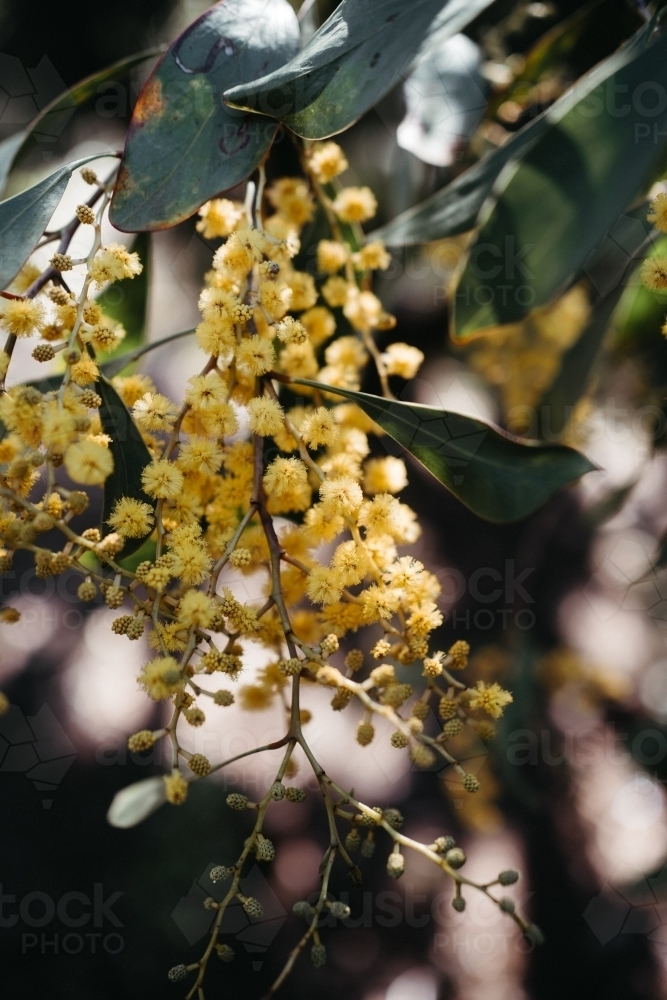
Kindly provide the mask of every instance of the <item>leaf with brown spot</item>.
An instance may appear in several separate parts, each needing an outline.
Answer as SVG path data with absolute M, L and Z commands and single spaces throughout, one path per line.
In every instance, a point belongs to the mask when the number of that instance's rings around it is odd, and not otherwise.
M 170 47 L 158 63 L 137 102 L 127 136 L 123 164 L 117 180 L 110 211 L 111 222 L 118 229 L 131 232 L 169 228 L 193 214 L 206 200 L 238 184 L 260 163 L 274 139 L 277 127 L 274 119 L 229 109 L 220 98 L 226 88 L 277 69 L 298 51 L 299 37 L 297 17 L 287 0 L 224 0 L 211 8 L 188 27 Z

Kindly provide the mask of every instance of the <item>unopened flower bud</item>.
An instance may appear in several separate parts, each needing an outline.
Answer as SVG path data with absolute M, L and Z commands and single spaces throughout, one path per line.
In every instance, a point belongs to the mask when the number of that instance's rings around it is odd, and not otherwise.
M 464 851 L 458 847 L 454 847 L 446 852 L 445 859 L 451 868 L 457 869 L 463 866 L 466 861 L 466 856 Z
M 519 873 L 515 870 L 506 870 L 499 873 L 498 880 L 499 883 L 504 886 L 508 886 L 517 882 L 519 878 Z
M 258 833 L 255 851 L 256 860 L 268 862 L 271 861 L 275 858 L 275 847 L 271 841 Z
M 71 256 L 67 254 L 55 253 L 50 261 L 51 266 L 57 271 L 60 272 L 68 271 L 73 269 L 73 262 Z
M 544 941 L 544 936 L 538 926 L 530 923 L 523 933 L 525 939 L 531 944 L 535 946 L 543 945 Z
M 263 908 L 259 901 L 252 897 L 247 897 L 242 904 L 244 910 L 249 917 L 257 919 L 263 915 Z
M 388 824 L 394 829 L 398 830 L 402 827 L 404 820 L 403 816 L 399 810 L 395 808 L 389 808 L 383 811 L 383 817 Z
M 347 835 L 345 839 L 345 847 L 348 852 L 353 852 L 359 849 L 361 845 L 361 837 L 359 831 L 354 827 Z
M 462 783 L 465 790 L 470 793 L 476 793 L 480 787 L 480 783 L 478 779 L 473 775 L 468 773 L 465 776 Z
M 375 849 L 375 841 L 370 835 L 362 842 L 361 849 L 361 853 L 364 858 L 370 858 L 373 856 Z
M 81 204 L 76 207 L 75 214 L 79 221 L 83 224 L 91 225 L 95 223 L 95 215 L 93 210 L 87 205 Z
M 209 774 L 211 770 L 211 764 L 207 757 L 201 754 L 195 753 L 188 763 L 190 769 L 196 776 L 203 777 Z
M 94 600 L 97 592 L 97 588 L 92 580 L 87 580 L 82 582 L 77 589 L 77 595 L 80 600 L 87 602 Z
M 34 349 L 32 353 L 32 357 L 39 362 L 46 362 L 52 360 L 55 356 L 55 352 L 53 348 L 50 344 L 46 343 L 47 344 L 38 344 Z
M 387 873 L 391 878 L 398 879 L 403 874 L 405 865 L 405 860 L 402 854 L 394 852 L 389 855 L 386 868 Z
M 226 866 L 219 865 L 212 868 L 209 874 L 211 881 L 215 883 L 226 880 L 230 876 L 231 872 Z
M 295 915 L 308 923 L 310 923 L 315 913 L 314 909 L 311 904 L 304 900 L 299 900 L 293 904 L 292 910 Z
M 363 722 L 358 724 L 356 735 L 357 742 L 362 746 L 365 746 L 371 743 L 374 737 L 375 731 L 373 725 L 370 723 Z
M 457 737 L 463 730 L 463 723 L 461 719 L 457 718 L 453 718 L 446 722 L 443 728 L 443 735 L 445 739 L 451 739 Z
M 128 749 L 132 752 L 141 752 L 150 749 L 155 743 L 155 737 L 152 731 L 146 730 L 141 730 L 129 737 L 127 743 Z
M 339 642 L 338 638 L 335 634 L 331 633 L 324 638 L 321 643 L 320 646 L 323 656 L 330 656 L 339 649 Z
M 172 982 L 177 982 L 181 981 L 187 977 L 187 970 L 185 964 L 180 964 L 171 968 L 168 973 L 168 979 Z
M 311 950 L 311 961 L 316 968 L 322 967 L 326 962 L 326 950 L 325 946 L 321 944 L 314 944 Z

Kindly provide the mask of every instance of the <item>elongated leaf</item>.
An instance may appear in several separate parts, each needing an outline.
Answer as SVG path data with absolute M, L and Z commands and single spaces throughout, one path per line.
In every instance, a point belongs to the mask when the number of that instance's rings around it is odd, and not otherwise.
M 127 829 L 139 824 L 166 802 L 164 779 L 158 775 L 135 783 L 124 788 L 116 793 L 107 813 L 107 822 L 116 828 Z
M 594 68 L 556 101 L 552 107 L 531 121 L 503 144 L 483 158 L 444 188 L 372 233 L 372 238 L 380 238 L 389 246 L 413 245 L 444 238 L 471 230 L 477 223 L 479 214 L 501 172 L 510 161 L 521 159 L 559 116 L 571 108 L 573 104 L 584 99 L 597 87 L 644 48 L 653 29 L 653 25 L 645 25 L 624 47 Z
M 663 164 L 667 147 L 667 103 L 661 98 L 658 104 L 642 103 L 649 92 L 663 94 L 667 84 L 667 38 L 660 38 L 555 121 L 517 165 L 510 163 L 498 181 L 498 197 L 481 229 L 455 293 L 452 323 L 452 334 L 461 339 L 502 323 L 515 322 L 561 293 L 581 274 L 588 257 L 636 196 L 648 188 Z M 629 95 L 617 109 L 609 94 Z
M 105 154 L 96 153 L 63 166 L 39 183 L 15 196 L 0 203 L 0 289 L 4 289 L 13 279 L 33 251 L 63 195 L 73 171 L 92 160 L 101 159 Z
M 5 185 L 14 160 L 17 152 L 25 140 L 26 132 L 22 131 L 7 138 L 0 143 L 0 195 L 4 191 Z
M 142 471 L 151 461 L 151 456 L 126 406 L 110 382 L 103 377 L 96 384 L 96 389 L 103 401 L 99 411 L 103 431 L 111 438 L 110 449 L 114 459 L 114 470 L 104 485 L 103 522 L 103 530 L 106 534 L 110 530 L 107 521 L 117 500 L 124 496 L 130 497 L 155 506 L 154 501 L 144 493 L 141 482 Z M 142 545 L 146 536 L 140 538 L 127 540 L 122 551 L 122 557 L 126 558 Z
M 138 65 L 158 55 L 163 51 L 163 47 L 155 47 L 122 59 L 103 70 L 87 77 L 47 104 L 26 129 L 0 143 L 0 193 L 3 189 L 7 176 L 12 167 L 23 160 L 32 147 L 38 142 L 53 142 L 59 137 L 74 111 L 97 95 L 104 101 L 104 92 L 99 92 L 105 83 L 122 79 Z
M 598 501 L 585 510 L 582 514 L 582 519 L 586 525 L 592 528 L 598 528 L 610 520 L 624 507 L 625 503 L 637 484 L 637 479 L 628 484 L 619 488 L 611 490 Z
M 348 127 L 390 90 L 404 75 L 441 9 L 437 24 L 441 40 L 457 33 L 490 4 L 488 0 L 416 0 L 343 0 L 331 16 L 314 35 L 301 52 L 283 67 L 249 84 L 236 86 L 225 92 L 224 99 L 233 106 L 274 116 L 302 137 L 320 139 L 337 133 Z
M 220 94 L 231 85 L 254 78 L 283 64 L 296 53 L 299 42 L 298 21 L 287 0 L 223 0 L 197 19 L 168 49 L 149 79 L 135 107 L 126 142 L 125 153 L 109 215 L 114 226 L 125 231 L 153 230 L 170 227 L 193 214 L 207 199 L 239 183 L 260 163 L 274 139 L 277 124 L 269 118 L 252 116 L 225 107 Z
M 577 340 L 563 354 L 557 374 L 545 391 L 537 407 L 539 436 L 547 440 L 555 440 L 563 432 L 575 405 L 585 393 L 594 367 L 599 356 L 614 313 L 625 291 L 627 278 L 634 264 L 644 257 L 653 237 L 649 224 L 645 221 L 648 208 L 647 202 L 623 216 L 586 263 L 585 268 L 588 277 L 599 293 L 587 323 Z
M 483 158 L 440 191 L 436 192 L 418 205 L 405 211 L 384 226 L 374 231 L 368 238 L 383 240 L 388 246 L 408 246 L 446 238 L 472 229 L 476 224 L 479 213 L 500 173 L 509 161 L 521 157 L 534 143 L 546 127 L 546 116 L 541 115 L 512 136 L 505 144 Z
M 667 532 L 661 536 L 658 545 L 658 552 L 654 564 L 654 568 L 664 568 L 667 564 Z
M 478 516 L 496 523 L 508 523 L 526 517 L 546 502 L 556 491 L 596 468 L 585 456 L 568 447 L 521 440 L 479 419 L 429 406 L 386 399 L 365 393 L 339 389 L 302 379 L 291 379 L 297 383 L 336 393 L 355 402 L 400 445 L 423 464 L 445 487 Z
M 562 434 L 576 404 L 584 394 L 591 377 L 591 373 L 600 351 L 614 312 L 625 289 L 620 285 L 595 304 L 588 322 L 578 339 L 564 353 L 556 376 L 543 395 L 537 407 L 539 431 L 539 437 L 548 440 L 555 440 Z

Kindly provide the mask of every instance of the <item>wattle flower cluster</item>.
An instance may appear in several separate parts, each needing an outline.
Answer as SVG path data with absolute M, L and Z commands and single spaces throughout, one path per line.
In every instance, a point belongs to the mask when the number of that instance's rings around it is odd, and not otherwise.
M 173 769 L 164 777 L 164 797 L 175 806 L 185 801 L 189 785 L 222 765 L 186 748 L 188 728 L 202 725 L 208 712 L 238 702 L 248 710 L 264 709 L 276 699 L 286 706 L 286 755 L 273 788 L 259 805 L 230 795 L 231 808 L 258 808 L 258 825 L 250 842 L 260 860 L 271 860 L 273 847 L 261 834 L 261 819 L 271 797 L 300 801 L 301 791 L 282 787 L 282 778 L 296 772 L 289 755 L 297 744 L 308 748 L 302 730 L 310 715 L 299 707 L 300 684 L 322 684 L 332 689 L 332 710 L 342 711 L 356 698 L 364 708 L 356 739 L 363 747 L 373 740 L 378 719 L 393 747 L 407 751 L 416 765 L 451 764 L 468 793 L 478 789 L 478 778 L 465 772 L 447 747 L 469 725 L 485 740 L 512 696 L 495 684 L 469 687 L 454 675 L 467 666 L 468 645 L 459 641 L 446 652 L 433 647 L 433 634 L 442 623 L 438 579 L 407 551 L 421 534 L 415 513 L 399 497 L 408 480 L 404 460 L 383 453 L 381 431 L 356 404 L 341 400 L 335 389 L 358 390 L 369 362 L 374 364 L 385 395 L 391 396 L 389 378 L 412 379 L 424 358 L 419 350 L 399 342 L 379 351 L 373 335 L 396 325 L 371 289 L 373 271 L 388 267 L 390 257 L 381 242 L 364 242 L 359 225 L 374 215 L 376 201 L 369 188 L 341 187 L 337 176 L 348 166 L 338 145 L 327 141 L 304 153 L 304 176 L 276 180 L 243 205 L 221 198 L 202 206 L 198 227 L 206 238 L 222 238 L 198 302 L 202 318 L 195 332 L 202 359 L 179 402 L 162 395 L 148 377 L 137 373 L 105 381 L 98 354 L 115 349 L 124 333 L 106 317 L 91 294 L 92 286 L 134 277 L 142 269 L 138 256 L 117 245 L 101 246 L 100 223 L 109 192 L 100 182 L 98 214 L 80 205 L 77 218 L 94 232 L 90 255 L 76 262 L 63 252 L 53 256 L 48 280 L 27 267 L 2 302 L 0 323 L 9 336 L 0 363 L 5 376 L 17 339 L 40 338 L 32 356 L 47 362 L 62 350 L 64 368 L 59 385 L 19 385 L 0 395 L 0 416 L 6 432 L 0 443 L 0 567 L 7 571 L 18 548 L 32 552 L 39 576 L 80 573 L 79 598 L 90 602 L 101 592 L 108 607 L 120 610 L 111 629 L 133 641 L 146 634 L 153 651 L 137 679 L 149 698 L 172 706 L 165 728 L 132 734 L 129 749 L 142 752 L 164 737 L 173 748 Z M 86 489 L 114 481 L 113 440 L 100 418 L 102 394 L 116 391 L 131 413 L 147 451 L 138 495 L 120 495 L 102 524 L 86 521 L 91 499 Z M 402 874 L 401 838 L 396 810 L 370 809 L 326 779 L 328 790 L 345 797 L 332 808 L 351 828 L 336 848 L 345 859 L 361 844 L 360 828 L 366 827 L 365 855 L 373 849 L 373 829 L 381 825 L 396 841 L 387 868 L 393 878 Z M 331 236 L 317 245 L 317 279 L 298 266 L 301 232 L 320 210 L 329 222 Z M 241 599 L 224 583 L 226 566 L 264 579 L 264 600 L 252 604 Z M 251 684 L 242 682 L 247 643 L 260 643 L 267 652 L 267 664 Z M 423 848 L 451 877 L 466 858 L 460 848 Z M 84 266 L 83 289 L 77 298 L 63 286 L 62 273 Z M 59 530 L 62 547 L 41 547 L 40 534 Z M 140 546 L 142 559 L 134 568 L 123 559 Z M 441 723 L 428 732 L 432 704 Z

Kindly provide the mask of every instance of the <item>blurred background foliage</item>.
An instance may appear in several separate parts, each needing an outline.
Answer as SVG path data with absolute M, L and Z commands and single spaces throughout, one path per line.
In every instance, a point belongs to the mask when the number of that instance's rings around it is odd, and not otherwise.
M 583 382 L 568 414 L 564 436 L 602 466 L 578 488 L 562 492 L 528 520 L 505 527 L 478 520 L 414 466 L 406 498 L 424 525 L 423 559 L 443 580 L 443 646 L 464 637 L 473 647 L 472 677 L 502 680 L 515 696 L 495 743 L 480 751 L 482 791 L 463 802 L 436 773 L 415 773 L 401 805 L 414 827 L 451 831 L 472 855 L 509 850 L 526 875 L 523 890 L 547 943 L 532 953 L 494 924 L 406 921 L 340 929 L 330 935 L 331 963 L 323 974 L 303 962 L 281 993 L 287 999 L 348 997 L 352 1000 L 563 1000 L 646 1000 L 667 995 L 667 808 L 662 782 L 667 772 L 667 676 L 662 535 L 667 525 L 665 438 L 667 369 L 663 298 L 641 287 L 635 273 L 585 363 L 575 354 L 565 380 Z M 77 723 L 63 678 L 80 635 L 61 626 L 41 645 L 20 634 L 9 651 L 8 695 L 27 717 L 47 702 L 75 745 L 76 757 L 46 811 L 40 793 L 20 770 L 1 765 L 3 892 L 11 894 L 89 892 L 94 882 L 123 895 L 114 910 L 122 923 L 123 951 L 68 954 L 61 947 L 25 951 L 25 926 L 1 924 L 4 981 L 12 994 L 26 998 L 176 996 L 165 970 L 193 954 L 171 913 L 209 863 L 230 856 L 245 836 L 244 819 L 225 809 L 220 785 L 198 786 L 186 809 L 161 812 L 130 833 L 107 828 L 103 816 L 115 790 L 156 769 L 150 761 L 127 760 L 119 724 L 116 742 L 99 746 Z M 641 5 L 615 0 L 520 3 L 498 0 L 470 25 L 458 50 L 464 80 L 450 80 L 447 126 L 438 134 L 443 109 L 412 101 L 408 80 L 338 139 L 351 163 L 351 181 L 370 185 L 379 197 L 378 227 L 442 186 L 549 106 L 579 76 L 616 49 L 642 24 Z M 466 239 L 456 238 L 399 251 L 376 289 L 399 323 L 387 338 L 416 344 L 427 357 L 411 397 L 483 416 L 519 433 L 536 436 L 535 411 L 591 318 L 590 286 L 582 282 L 548 310 L 461 347 L 448 341 L 446 292 Z M 0 138 L 22 127 L 65 87 L 127 55 L 170 40 L 209 5 L 191 0 L 119 0 L 106 4 L 5 0 L 0 13 Z M 196 291 L 214 248 L 200 237 L 192 218 L 169 232 L 138 239 L 146 277 L 106 293 L 105 311 L 123 322 L 129 335 L 122 349 L 184 328 L 196 318 Z M 11 182 L 20 188 L 92 141 L 120 145 L 144 70 L 106 88 L 35 144 Z M 287 921 L 262 956 L 240 947 L 234 964 L 214 970 L 213 988 L 238 997 L 269 982 L 300 929 Z M 274 840 L 321 840 L 321 810 L 314 800 Z M 173 385 L 187 355 L 169 350 L 152 354 L 144 369 Z M 383 861 L 377 858 L 362 889 L 353 891 L 339 873 L 333 892 L 349 892 L 353 914 L 362 912 L 370 885 L 383 885 Z M 269 169 L 272 176 L 299 172 L 298 159 L 290 142 L 278 142 Z M 331 0 L 316 0 L 302 23 L 311 33 L 337 5 Z M 286 910 L 293 900 L 281 880 L 271 884 Z M 437 887 L 416 883 L 424 912 Z M 46 938 L 65 929 L 49 924 Z

